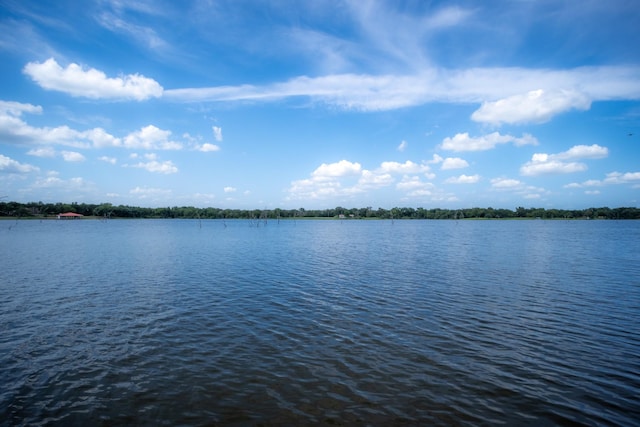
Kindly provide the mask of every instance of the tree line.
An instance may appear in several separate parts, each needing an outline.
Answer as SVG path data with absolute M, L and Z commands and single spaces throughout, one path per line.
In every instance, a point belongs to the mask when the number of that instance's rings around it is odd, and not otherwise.
M 562 219 L 640 219 L 640 208 L 630 207 L 621 207 L 615 208 L 603 207 L 572 210 L 517 207 L 513 210 L 500 208 L 475 208 L 455 209 L 396 207 L 390 209 L 366 207 L 362 208 L 350 208 L 338 207 L 327 209 L 245 209 L 199 208 L 191 206 L 157 207 L 153 208 L 122 205 L 81 203 L 54 203 L 32 202 L 28 203 L 10 202 L 0 202 L 0 217 L 41 218 L 56 217 L 58 213 L 72 212 L 87 216 L 106 218 L 175 218 L 208 219 L 262 219 L 317 218 L 372 219 L 496 219 L 519 218 Z

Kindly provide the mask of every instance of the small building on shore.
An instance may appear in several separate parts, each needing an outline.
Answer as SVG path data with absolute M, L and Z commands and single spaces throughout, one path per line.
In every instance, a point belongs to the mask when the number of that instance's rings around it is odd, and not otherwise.
M 57 215 L 57 219 L 78 219 L 83 217 L 83 215 L 72 212 L 69 212 L 65 213 L 61 213 Z

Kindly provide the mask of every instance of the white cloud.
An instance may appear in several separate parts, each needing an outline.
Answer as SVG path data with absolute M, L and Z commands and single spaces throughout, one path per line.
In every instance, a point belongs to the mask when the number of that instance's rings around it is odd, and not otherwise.
M 229 186 L 225 187 L 224 187 L 223 191 L 226 193 L 230 193 L 235 192 L 238 190 L 234 187 Z
M 38 157 L 55 157 L 56 153 L 54 149 L 51 147 L 40 147 L 42 148 L 32 149 L 27 152 L 28 155 L 30 155 Z
M 502 178 L 496 178 L 491 180 L 491 183 L 492 187 L 502 189 L 510 189 L 517 188 L 522 186 L 522 182 L 518 180 L 514 179 Z
M 380 166 L 376 171 L 383 173 L 401 174 L 420 173 L 428 173 L 430 170 L 429 166 L 423 164 L 421 165 L 408 160 L 404 163 L 394 162 L 382 162 Z
M 104 12 L 96 17 L 99 24 L 113 32 L 126 34 L 128 38 L 142 45 L 146 49 L 154 50 L 160 52 L 170 50 L 170 45 L 164 40 L 152 28 L 134 24 L 124 19 L 120 18 L 118 13 L 114 13 Z M 121 2 L 115 2 L 117 8 L 121 6 Z M 135 11 L 141 11 L 139 8 Z
M 427 161 L 426 163 L 429 164 L 437 164 L 443 162 L 444 159 L 440 156 L 437 154 L 433 154 L 432 160 Z
M 405 175 L 400 182 L 396 184 L 396 189 L 405 192 L 407 197 L 425 197 L 434 195 L 435 187 L 433 183 L 427 182 L 422 181 L 419 176 L 413 176 Z
M 516 121 L 549 118 L 570 108 L 582 108 L 592 101 L 640 99 L 640 81 L 637 77 L 640 72 L 639 67 L 603 66 L 558 70 L 513 68 L 477 68 L 458 70 L 427 68 L 415 75 L 374 75 L 338 74 L 315 77 L 298 76 L 287 81 L 261 86 L 247 84 L 236 86 L 223 86 L 204 88 L 188 88 L 168 90 L 163 94 L 172 100 L 189 102 L 272 101 L 295 97 L 305 96 L 344 109 L 370 111 L 398 109 L 433 102 L 478 103 L 493 102 L 497 99 L 508 99 L 508 103 L 514 104 L 521 97 L 535 88 L 544 92 L 540 99 L 523 104 L 519 113 L 506 119 Z M 482 113 L 477 113 L 476 118 L 492 119 L 488 112 L 493 109 L 495 118 L 501 120 L 495 104 L 487 104 Z M 541 111 L 535 112 L 536 101 Z
M 110 147 L 120 147 L 122 143 L 121 139 L 114 136 L 108 133 L 102 128 L 95 128 L 90 130 L 84 131 L 81 135 L 91 141 L 93 147 L 97 148 Z
M 69 151 L 62 151 L 61 154 L 64 160 L 68 162 L 81 162 L 85 160 L 85 158 L 81 153 Z
M 178 168 L 170 161 L 160 162 L 156 160 L 153 160 L 148 162 L 140 162 L 136 164 L 132 165 L 123 165 L 125 166 L 144 169 L 150 172 L 165 174 L 172 174 L 178 172 Z
M 471 137 L 466 132 L 457 134 L 453 137 L 446 137 L 440 146 L 441 149 L 459 152 L 466 151 L 481 151 L 493 149 L 499 144 L 512 143 L 517 146 L 530 145 L 538 145 L 538 140 L 530 134 L 524 134 L 519 138 L 509 135 L 503 135 L 498 132 L 494 132 L 490 134 L 478 137 Z
M 12 174 L 23 174 L 40 171 L 37 167 L 32 165 L 21 163 L 4 155 L 0 154 L 0 171 Z
M 562 153 L 555 155 L 555 158 L 564 160 L 571 159 L 597 159 L 606 158 L 608 155 L 608 148 L 594 144 L 589 146 L 585 145 L 577 145 L 572 147 L 568 150 Z
M 604 182 L 608 184 L 618 184 L 633 183 L 640 182 L 640 172 L 629 172 L 625 173 L 613 172 L 606 175 Z
M 521 175 L 530 176 L 549 174 L 562 174 L 578 172 L 587 170 L 587 165 L 583 163 L 570 160 L 591 159 L 599 159 L 608 156 L 608 149 L 595 144 L 590 146 L 582 145 L 573 146 L 567 151 L 556 154 L 537 153 L 533 155 L 531 160 L 523 165 L 520 169 Z
M 99 160 L 103 161 L 107 163 L 114 164 L 114 166 L 117 162 L 117 159 L 112 157 L 105 156 L 101 156 L 100 158 L 99 156 Z
M 123 138 L 115 137 L 101 128 L 95 128 L 84 131 L 78 131 L 67 126 L 49 127 L 33 127 L 23 121 L 20 117 L 23 112 L 34 113 L 42 113 L 42 107 L 14 102 L 0 101 L 0 139 L 9 143 L 40 145 L 45 144 L 70 146 L 76 148 L 104 148 L 108 147 L 153 150 L 178 150 L 183 148 L 181 144 L 170 139 L 171 131 L 160 129 L 153 125 L 149 125 L 129 134 Z M 29 153 L 34 155 L 50 153 L 45 147 L 37 151 L 33 150 Z M 206 151 L 216 151 L 213 144 L 202 147 Z
M 223 140 L 222 133 L 222 129 L 221 127 L 213 126 L 212 129 L 215 141 L 220 142 Z
M 397 150 L 401 152 L 404 152 L 408 145 L 408 143 L 404 140 L 398 145 Z
M 346 160 L 341 160 L 341 161 L 334 163 L 327 164 L 323 163 L 311 174 L 316 179 L 334 178 L 339 177 L 350 175 L 356 175 L 360 174 L 361 170 L 361 165 L 358 163 L 353 163 Z
M 125 75 L 115 78 L 110 78 L 103 72 L 93 68 L 86 69 L 78 64 L 72 63 L 63 69 L 55 59 L 51 58 L 42 63 L 30 62 L 22 70 L 44 89 L 60 91 L 74 96 L 100 99 L 145 100 L 149 98 L 162 96 L 163 88 L 154 80 L 138 74 Z
M 482 103 L 481 107 L 472 114 L 471 119 L 478 122 L 500 125 L 504 123 L 512 124 L 535 123 L 543 123 L 549 121 L 553 116 L 573 109 L 582 110 L 588 110 L 592 102 L 585 94 L 570 90 L 547 91 L 540 89 L 523 94 L 515 95 L 500 100 Z
M 141 149 L 152 150 L 156 149 L 165 150 L 178 150 L 182 148 L 182 145 L 176 142 L 170 140 L 171 131 L 160 129 L 153 125 L 149 125 L 135 132 L 131 133 L 124 138 L 123 143 L 124 147 L 134 149 Z
M 0 100 L 0 114 L 4 116 L 5 115 L 10 115 L 16 117 L 21 116 L 23 112 L 34 114 L 38 114 L 42 113 L 42 107 L 13 101 L 4 101 Z
M 444 181 L 447 183 L 458 184 L 471 184 L 476 183 L 480 180 L 480 176 L 476 174 L 477 175 L 464 175 L 464 174 L 457 177 L 451 177 Z
M 27 144 L 55 144 L 79 147 L 85 147 L 89 144 L 85 141 L 82 141 L 83 137 L 82 133 L 74 130 L 66 126 L 62 126 L 53 128 L 48 127 L 36 128 L 29 125 L 20 118 L 23 112 L 40 114 L 42 110 L 41 106 L 36 106 L 14 102 L 8 102 L 2 101 L 0 104 L 0 140 L 6 143 Z
M 456 158 L 445 158 L 442 163 L 441 168 L 443 170 L 458 169 L 465 168 L 469 166 L 468 162 L 464 159 L 455 157 Z
M 205 152 L 212 152 L 219 151 L 220 147 L 217 145 L 209 143 L 206 143 L 196 146 L 196 150 L 198 151 Z
M 528 176 L 533 176 L 547 174 L 562 174 L 580 172 L 585 170 L 588 168 L 585 164 L 577 162 L 570 162 L 568 163 L 557 160 L 544 160 L 540 158 L 536 159 L 534 154 L 534 159 L 521 167 L 520 170 L 521 175 Z
M 133 195 L 141 199 L 153 199 L 164 198 L 172 194 L 171 190 L 165 189 L 142 187 L 137 186 L 129 191 L 129 194 Z
M 94 186 L 89 182 L 80 177 L 76 177 L 66 180 L 59 178 L 57 173 L 53 172 L 44 177 L 38 179 L 32 184 L 31 188 L 36 189 L 44 188 L 51 189 L 58 189 L 66 191 L 85 191 L 89 190 Z
M 640 183 L 640 172 L 629 172 L 625 173 L 615 172 L 607 173 L 604 180 L 599 180 L 593 179 L 587 180 L 581 183 L 577 183 L 575 182 L 565 185 L 564 188 L 580 188 L 601 187 L 605 185 L 628 184 Z
M 310 178 L 293 181 L 288 191 L 291 199 L 320 199 L 332 197 L 352 196 L 367 191 L 392 185 L 395 181 L 394 175 L 402 175 L 406 177 L 410 174 L 420 174 L 429 179 L 434 177 L 427 164 L 418 164 L 408 160 L 403 163 L 390 161 L 382 162 L 379 167 L 374 170 L 363 169 L 359 163 L 342 160 L 335 163 L 323 164 L 310 174 Z M 420 180 L 419 176 L 414 179 Z
M 363 170 L 360 178 L 357 185 L 361 188 L 377 188 L 386 186 L 390 185 L 394 182 L 394 178 L 390 173 L 378 172 L 374 172 L 367 170 Z

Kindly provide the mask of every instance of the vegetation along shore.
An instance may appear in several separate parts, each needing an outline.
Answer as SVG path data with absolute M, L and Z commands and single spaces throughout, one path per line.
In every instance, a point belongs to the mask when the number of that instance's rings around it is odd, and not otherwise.
M 1 202 L 0 207 L 0 217 L 25 218 L 56 218 L 59 213 L 71 212 L 85 216 L 105 218 L 188 218 L 211 219 L 253 219 L 318 218 L 363 219 L 515 219 L 519 218 L 542 219 L 640 219 L 640 208 L 630 207 L 619 207 L 615 208 L 603 207 L 572 210 L 517 207 L 513 210 L 500 208 L 474 208 L 455 209 L 396 207 L 390 209 L 366 207 L 362 208 L 348 208 L 340 207 L 325 209 L 228 209 L 210 207 L 200 208 L 190 206 L 176 207 L 142 207 L 122 205 L 79 203 L 52 203 L 32 202 L 28 203 L 10 202 Z

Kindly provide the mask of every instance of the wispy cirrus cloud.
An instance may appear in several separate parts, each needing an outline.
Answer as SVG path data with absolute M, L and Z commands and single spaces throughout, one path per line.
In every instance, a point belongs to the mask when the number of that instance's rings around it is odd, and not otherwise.
M 462 70 L 451 70 L 436 68 L 424 68 L 418 74 L 402 75 L 335 74 L 316 77 L 300 76 L 281 82 L 264 85 L 243 84 L 245 85 L 171 89 L 164 91 L 164 97 L 177 102 L 236 102 L 241 101 L 268 102 L 290 98 L 305 97 L 347 110 L 373 111 L 390 110 L 437 102 L 460 103 L 484 103 L 472 118 L 477 121 L 498 124 L 548 121 L 557 114 L 573 109 L 588 109 L 591 102 L 597 101 L 622 99 L 633 100 L 640 99 L 640 81 L 636 78 L 640 71 L 638 67 L 605 66 L 601 67 L 584 67 L 568 70 L 554 70 L 511 68 L 478 68 Z
M 212 129 L 215 141 L 220 142 L 223 140 L 222 132 L 222 128 L 217 126 L 213 126 Z

